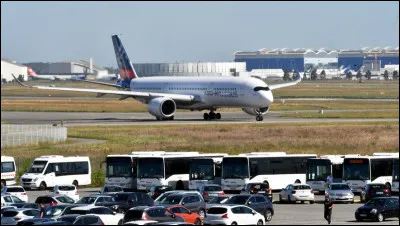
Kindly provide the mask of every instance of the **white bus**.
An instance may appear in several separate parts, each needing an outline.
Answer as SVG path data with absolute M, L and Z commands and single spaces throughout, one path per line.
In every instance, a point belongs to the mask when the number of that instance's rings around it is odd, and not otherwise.
M 164 151 L 153 151 L 149 152 L 132 152 L 131 154 L 119 155 L 108 155 L 106 158 L 106 176 L 105 181 L 106 185 L 113 185 L 120 186 L 126 189 L 132 189 L 136 190 L 137 186 L 137 161 L 140 156 L 156 156 L 165 153 Z
M 374 153 L 374 156 L 345 157 L 343 165 L 343 182 L 348 183 L 353 192 L 360 193 L 367 183 L 381 183 L 385 184 L 391 189 L 392 182 L 393 166 L 394 159 L 399 157 L 399 153 L 392 153 L 389 155 L 386 153 Z
M 157 157 L 141 157 L 138 159 L 137 184 L 137 190 L 149 190 L 152 186 L 157 185 L 168 185 L 172 186 L 176 190 L 185 190 L 189 188 L 189 168 L 191 159 L 201 156 L 198 152 L 171 152 L 169 153 L 164 153 Z
M 1 188 L 2 188 L 7 185 L 12 185 L 16 184 L 16 168 L 15 161 L 13 157 L 5 156 L 1 156 Z
M 200 154 L 200 158 L 195 158 L 191 160 L 189 167 L 189 190 L 199 190 L 203 185 L 208 184 L 216 184 L 221 185 L 221 174 L 222 160 L 224 156 L 228 156 L 228 154 Z
M 399 158 L 395 158 L 394 160 L 393 167 L 392 186 L 392 192 L 397 192 L 398 194 L 399 190 Z
M 342 182 L 343 174 L 343 162 L 345 157 L 354 157 L 361 156 L 358 154 L 351 155 L 324 155 L 317 158 L 308 159 L 307 162 L 306 183 L 311 186 L 314 191 L 324 192 L 327 187 L 327 179 L 328 175 L 333 175 L 333 181 L 338 183 Z
M 25 188 L 38 188 L 41 190 L 61 184 L 72 184 L 78 187 L 78 185 L 91 185 L 91 167 L 89 157 L 76 156 L 66 157 L 58 155 L 52 155 L 50 156 L 42 156 L 35 159 L 30 167 L 26 173 L 21 177 L 20 181 L 21 185 Z
M 240 192 L 246 183 L 253 182 L 264 183 L 268 183 L 271 189 L 276 190 L 281 189 L 292 183 L 305 183 L 306 179 L 306 167 L 307 159 L 316 157 L 316 154 L 292 154 L 288 155 L 284 152 L 254 152 L 256 153 L 242 154 L 235 156 L 228 156 L 223 158 L 222 169 L 222 174 L 221 185 L 223 190 L 227 192 Z

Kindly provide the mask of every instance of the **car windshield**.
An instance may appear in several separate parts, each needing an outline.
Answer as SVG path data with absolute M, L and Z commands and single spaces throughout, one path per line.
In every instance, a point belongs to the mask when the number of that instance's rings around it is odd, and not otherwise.
M 214 198 L 207 203 L 212 204 L 219 204 L 224 202 L 222 201 L 225 201 L 229 198 L 227 197 L 216 197 Z
M 385 203 L 385 199 L 372 199 L 368 201 L 365 205 L 366 206 L 383 206 Z
M 34 161 L 32 165 L 28 170 L 27 173 L 42 173 L 47 163 L 47 161 Z
M 25 190 L 21 187 L 7 187 L 6 191 L 3 192 L 14 193 L 25 192 Z
M 168 196 L 159 203 L 161 204 L 179 204 L 181 199 L 182 199 L 183 196 L 169 195 L 171 196 Z
M 244 205 L 248 199 L 250 197 L 246 196 L 232 196 L 232 197 L 228 199 L 225 203 L 226 204 L 235 204 Z
M 213 207 L 208 210 L 207 214 L 223 214 L 227 213 L 227 209 L 226 208 L 218 207 Z
M 204 191 L 210 191 L 208 192 L 218 191 L 222 191 L 222 188 L 219 186 L 205 186 L 204 189 Z
M 296 190 L 311 190 L 311 187 L 307 185 L 295 185 L 294 188 Z
M 56 197 L 55 199 L 62 203 L 70 203 L 72 204 L 76 202 L 72 199 L 66 196 L 59 196 L 61 197 Z
M 80 204 L 92 204 L 96 201 L 97 197 L 85 197 L 81 198 L 77 203 Z
M 73 186 L 58 186 L 58 190 L 63 191 L 74 191 L 75 189 L 75 187 Z
M 51 207 L 46 209 L 45 214 L 44 212 L 44 217 L 49 218 L 60 215 L 65 207 L 63 206 L 53 206 Z
M 159 187 L 154 187 L 153 191 L 158 191 L 162 192 L 171 191 L 174 189 L 170 186 L 157 186 Z
M 332 184 L 330 189 L 333 190 L 350 190 L 350 188 L 348 184 Z
M 113 194 L 113 199 L 118 202 L 127 202 L 129 199 L 129 194 L 115 194 L 114 196 Z

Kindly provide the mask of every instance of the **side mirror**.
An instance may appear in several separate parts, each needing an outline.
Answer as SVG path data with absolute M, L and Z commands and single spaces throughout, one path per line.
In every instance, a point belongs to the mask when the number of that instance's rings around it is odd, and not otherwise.
M 171 215 L 172 218 L 176 218 L 176 215 L 174 214 Z
M 252 201 L 249 201 L 248 204 L 251 205 L 252 203 Z
M 185 205 L 185 202 L 182 202 L 182 205 Z
M 189 210 L 188 214 L 192 214 L 192 211 Z
M 257 213 L 254 211 L 252 211 L 252 214 L 255 215 Z

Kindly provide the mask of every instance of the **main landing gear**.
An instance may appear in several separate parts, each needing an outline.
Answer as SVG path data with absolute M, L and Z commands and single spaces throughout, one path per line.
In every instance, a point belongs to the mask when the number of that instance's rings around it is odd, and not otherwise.
M 217 120 L 221 119 L 221 114 L 219 113 L 215 113 L 212 111 L 209 113 L 204 113 L 203 117 L 205 121 L 206 120 L 210 120 L 219 119 Z
M 256 117 L 256 121 L 263 121 L 263 116 L 261 115 L 257 115 Z

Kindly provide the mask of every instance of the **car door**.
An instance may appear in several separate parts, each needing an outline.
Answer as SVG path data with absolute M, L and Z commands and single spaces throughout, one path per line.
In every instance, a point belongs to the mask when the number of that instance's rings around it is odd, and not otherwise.
M 254 210 L 259 211 L 258 206 L 256 202 L 256 198 L 253 196 L 254 197 L 250 197 L 247 202 L 246 205 L 249 206 L 254 209 Z
M 235 207 L 231 209 L 232 214 L 233 212 L 232 222 L 235 221 L 236 221 L 238 225 L 247 225 L 247 223 L 245 217 L 243 213 L 243 209 L 240 207 Z
M 384 210 L 384 214 L 383 214 L 385 218 L 388 218 L 395 217 L 395 204 L 394 199 L 387 199 L 385 203 Z
M 241 207 L 243 214 L 245 220 L 246 218 L 245 224 L 249 224 L 256 225 L 258 220 L 258 219 L 255 218 L 253 214 L 253 210 L 247 207 Z
M 185 219 L 185 222 L 192 223 L 194 223 L 196 219 L 196 216 L 192 213 L 194 212 L 190 213 L 189 214 L 189 210 L 183 207 L 178 207 L 179 209 L 180 215 L 178 215 Z
M 196 211 L 192 202 L 191 196 L 188 196 L 184 197 L 182 201 L 182 205 L 186 207 L 188 209 L 192 211 L 193 211 L 197 212 Z
M 264 212 L 265 214 L 267 208 L 268 202 L 267 198 L 262 196 L 257 196 L 256 199 L 256 201 L 259 206 L 260 211 L 256 211 L 258 212 L 259 212 L 259 213 L 264 215 Z

